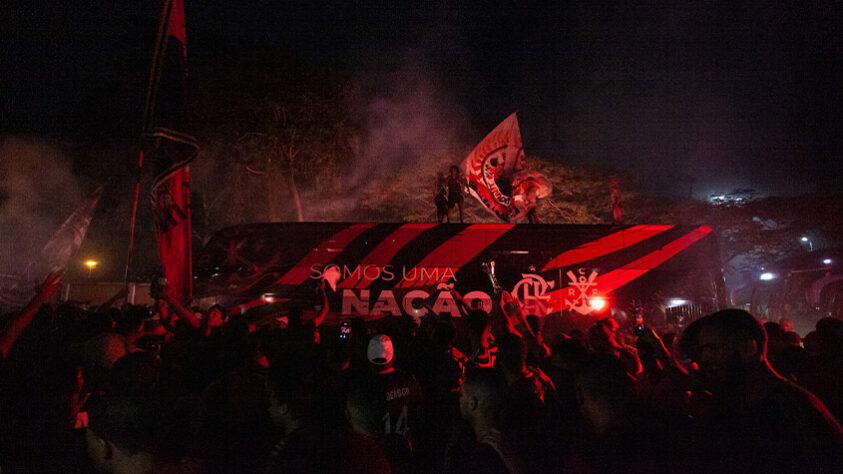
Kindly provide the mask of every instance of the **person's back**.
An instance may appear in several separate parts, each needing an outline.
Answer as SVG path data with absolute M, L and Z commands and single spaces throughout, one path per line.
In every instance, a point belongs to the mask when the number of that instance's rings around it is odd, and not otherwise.
M 843 324 L 839 319 L 831 318 L 823 318 L 816 323 L 817 330 L 814 334 L 816 354 L 808 358 L 802 380 L 798 382 L 821 399 L 826 406 L 838 420 L 843 419 Z M 806 340 L 806 349 L 808 344 Z
M 675 423 L 665 423 L 659 414 L 644 408 L 638 401 L 634 392 L 634 381 L 626 372 L 620 360 L 614 356 L 594 354 L 583 362 L 575 376 L 575 389 L 582 421 L 578 435 L 572 439 L 565 457 L 565 469 L 576 472 L 610 473 L 615 472 L 644 473 L 675 472 L 671 465 L 673 451 L 668 440 L 672 439 L 667 427 L 676 428 Z
M 468 473 L 481 472 L 485 474 L 498 473 L 520 474 L 528 470 L 521 452 L 513 441 L 512 434 L 506 428 L 501 417 L 501 410 L 506 402 L 507 386 L 505 378 L 498 370 L 491 368 L 475 368 L 467 374 L 460 396 L 460 414 L 470 427 L 474 435 L 470 438 L 467 432 L 450 445 L 446 455 L 445 471 L 451 473 Z
M 511 332 L 501 337 L 495 368 L 501 371 L 507 382 L 506 401 L 502 408 L 502 425 L 512 434 L 514 442 L 530 463 L 529 468 L 536 470 L 555 463 L 552 454 L 553 446 L 560 438 L 560 425 L 559 400 L 552 380 L 538 368 L 526 366 L 527 344 L 521 337 Z
M 398 369 L 395 369 L 387 373 L 373 375 L 370 381 L 386 399 L 386 411 L 382 417 L 384 434 L 396 433 L 408 439 L 413 428 L 411 424 L 417 421 L 422 401 L 421 387 L 413 375 Z
M 95 469 L 100 472 L 113 473 L 152 472 L 156 465 L 154 453 L 154 437 L 156 421 L 156 411 L 148 397 L 132 396 L 123 396 L 119 397 L 107 397 L 94 404 L 89 411 L 89 425 L 86 431 L 87 453 Z
M 403 473 L 420 472 L 421 470 L 415 468 L 411 455 L 410 446 L 404 437 L 396 433 L 385 434 L 382 417 L 386 410 L 386 400 L 382 392 L 378 387 L 368 383 L 366 379 L 359 379 L 354 382 L 346 398 L 346 412 L 349 424 L 354 432 L 376 443 L 387 459 L 393 473 Z
M 270 394 L 269 415 L 274 425 L 284 434 L 271 450 L 265 463 L 265 473 L 309 473 L 313 472 L 360 473 L 366 472 L 379 473 L 390 472 L 388 463 L 379 448 L 370 440 L 362 439 L 344 426 L 329 425 L 319 422 L 319 414 L 326 409 L 320 395 L 323 386 L 320 375 L 313 365 L 300 360 L 277 361 L 270 368 Z
M 372 338 L 367 349 L 367 356 L 374 372 L 367 378 L 368 382 L 380 392 L 386 401 L 386 412 L 381 415 L 383 434 L 398 433 L 410 442 L 413 428 L 418 427 L 422 402 L 422 393 L 421 386 L 413 375 L 393 367 L 394 358 L 392 341 L 387 335 L 379 334 Z

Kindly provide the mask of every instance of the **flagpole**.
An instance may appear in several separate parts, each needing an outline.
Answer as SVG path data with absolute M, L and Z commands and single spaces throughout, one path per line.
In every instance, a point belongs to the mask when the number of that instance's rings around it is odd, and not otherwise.
M 155 102 L 162 58 L 160 51 L 162 47 L 162 43 L 165 39 L 167 22 L 171 5 L 171 0 L 165 0 L 158 29 L 148 85 L 141 135 L 143 138 L 149 128 L 149 122 L 153 116 L 152 108 Z M 124 286 L 128 291 L 129 281 L 129 273 L 133 254 L 136 220 L 143 165 L 144 146 L 145 140 L 141 139 L 136 181 L 136 186 L 131 219 L 130 236 L 124 273 Z
M 129 273 L 133 252 L 135 228 L 138 203 L 142 169 L 143 165 L 143 148 L 140 149 L 139 156 L 138 169 L 136 181 L 136 186 L 133 206 L 132 213 L 129 244 L 128 246 L 126 263 L 124 275 L 124 286 L 128 291 L 129 281 Z

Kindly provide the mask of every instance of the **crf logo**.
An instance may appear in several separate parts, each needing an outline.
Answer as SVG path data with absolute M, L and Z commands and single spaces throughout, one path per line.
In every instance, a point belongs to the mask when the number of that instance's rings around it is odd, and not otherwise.
M 568 308 L 584 315 L 590 313 L 593 309 L 590 303 L 589 298 L 597 295 L 596 280 L 598 273 L 594 271 L 586 278 L 584 267 L 578 270 L 579 276 L 575 275 L 573 271 L 568 271 L 566 275 L 570 278 L 569 284 L 568 295 L 566 295 L 565 302 Z M 568 296 L 573 297 L 571 301 Z
M 548 290 L 553 288 L 555 282 L 552 281 L 548 282 L 540 276 L 535 274 L 522 274 L 522 279 L 513 287 L 512 294 L 519 298 L 522 303 L 522 307 L 525 313 L 540 316 L 546 315 L 547 309 L 547 302 L 551 297 L 546 294 Z

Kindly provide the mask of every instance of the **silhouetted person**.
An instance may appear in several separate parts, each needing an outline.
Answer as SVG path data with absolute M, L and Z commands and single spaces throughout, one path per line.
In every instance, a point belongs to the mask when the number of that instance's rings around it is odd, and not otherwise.
M 316 472 L 349 473 L 390 473 L 389 465 L 383 453 L 371 439 L 348 430 L 324 426 L 317 422 L 317 414 L 324 408 L 317 402 L 321 387 L 317 369 L 299 361 L 292 361 L 271 366 L 270 384 L 271 390 L 269 413 L 273 422 L 283 433 L 282 438 L 274 447 L 267 462 L 266 473 L 307 473 Z
M 490 317 L 488 313 L 481 309 L 471 309 L 466 316 L 469 333 L 469 346 L 467 350 L 468 366 L 491 367 L 494 365 L 497 349 L 494 337 L 492 334 Z
M 551 450 L 559 436 L 560 421 L 559 400 L 553 383 L 547 375 L 538 368 L 526 365 L 527 351 L 527 343 L 518 335 L 510 332 L 500 337 L 495 368 L 501 371 L 508 385 L 506 404 L 503 408 L 503 421 L 507 430 L 511 432 L 517 447 L 524 456 L 528 469 L 537 471 L 547 467 L 549 460 L 546 455 L 557 454 Z
M 807 362 L 804 377 L 799 383 L 807 388 L 821 399 L 839 421 L 843 416 L 843 320 L 827 317 L 816 322 L 816 330 L 810 341 L 807 335 L 804 343 L 806 350 L 810 347 L 813 354 Z
M 153 442 L 156 428 L 156 411 L 147 398 L 133 396 L 107 397 L 89 408 L 89 424 L 86 431 L 87 453 L 98 472 L 121 474 L 128 474 L 152 472 L 156 465 Z
M 794 326 L 792 321 L 789 319 L 783 317 L 779 319 L 779 324 L 782 329 L 785 333 L 790 332 L 794 330 Z
M 380 414 L 384 434 L 400 434 L 412 444 L 413 433 L 419 423 L 420 413 L 423 398 L 421 387 L 416 378 L 411 373 L 394 368 L 394 350 L 392 341 L 386 334 L 379 334 L 372 337 L 367 348 L 367 355 L 373 374 L 368 379 L 370 384 L 378 389 L 385 401 L 386 411 Z
M 388 460 L 393 473 L 402 473 L 417 472 L 412 460 L 410 447 L 406 439 L 398 433 L 385 434 L 383 415 L 387 410 L 387 404 L 381 390 L 362 379 L 356 382 L 349 390 L 346 403 L 346 413 L 349 424 L 354 431 L 374 441 L 381 449 Z
M 473 436 L 473 442 L 465 440 L 459 445 L 452 445 L 449 449 L 446 471 L 454 473 L 482 473 L 486 474 L 501 473 L 522 473 L 527 472 L 523 461 L 506 432 L 500 414 L 507 399 L 508 388 L 505 380 L 500 372 L 491 368 L 480 367 L 469 372 L 463 384 L 459 400 L 461 417 L 470 425 Z
M 700 372 L 713 396 L 711 409 L 700 425 L 695 445 L 702 449 L 689 464 L 703 472 L 831 472 L 843 466 L 843 430 L 819 399 L 778 375 L 770 366 L 766 358 L 767 336 L 762 326 L 748 312 L 732 309 L 718 312 L 693 322 L 683 334 L 683 349 L 699 363 Z
M 628 372 L 633 376 L 637 375 L 643 370 L 635 348 L 626 345 L 625 340 L 618 324 L 613 318 L 609 317 L 597 321 L 588 331 L 588 343 L 592 351 L 599 354 L 613 355 L 619 358 Z
M 463 187 L 464 181 L 457 166 L 454 165 L 450 167 L 448 181 L 447 180 L 448 196 L 448 202 L 447 221 L 450 222 L 450 218 L 451 212 L 456 205 L 459 209 L 460 223 L 463 223 L 463 204 L 464 200 L 463 191 Z
M 611 186 L 611 196 L 612 214 L 613 224 L 618 225 L 622 223 L 622 197 L 616 180 L 612 180 L 610 184 Z
M 443 223 L 448 215 L 449 208 L 448 195 L 448 182 L 443 173 L 439 172 L 437 175 L 434 191 L 434 202 L 436 209 L 438 223 Z
M 645 409 L 638 401 L 634 392 L 634 380 L 625 370 L 620 360 L 610 355 L 601 354 L 588 356 L 575 375 L 576 396 L 583 422 L 582 432 L 573 441 L 565 464 L 566 470 L 574 472 L 609 473 L 623 472 L 628 473 L 643 473 L 672 472 L 668 462 L 673 450 L 668 448 L 666 425 L 659 417 Z

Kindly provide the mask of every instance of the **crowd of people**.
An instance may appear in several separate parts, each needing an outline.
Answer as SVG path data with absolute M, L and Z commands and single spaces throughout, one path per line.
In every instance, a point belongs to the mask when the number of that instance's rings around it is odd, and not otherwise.
M 516 300 L 504 297 L 492 312 L 463 306 L 463 316 L 388 317 L 374 323 L 356 319 L 325 325 L 326 305 L 311 319 L 293 307 L 283 316 L 259 320 L 215 306 L 203 312 L 163 298 L 153 307 L 105 304 L 97 308 L 47 303 L 60 284 L 59 275 L 50 275 L 24 310 L 4 315 L 0 344 L 0 472 L 227 473 L 345 472 L 365 473 L 698 472 L 840 472 L 843 468 L 843 364 L 843 320 L 826 317 L 800 342 L 774 322 L 763 325 L 745 310 L 723 310 L 694 321 L 679 334 L 658 334 L 650 328 L 624 328 L 611 318 L 596 320 L 588 330 L 544 339 L 540 318 L 523 314 Z

